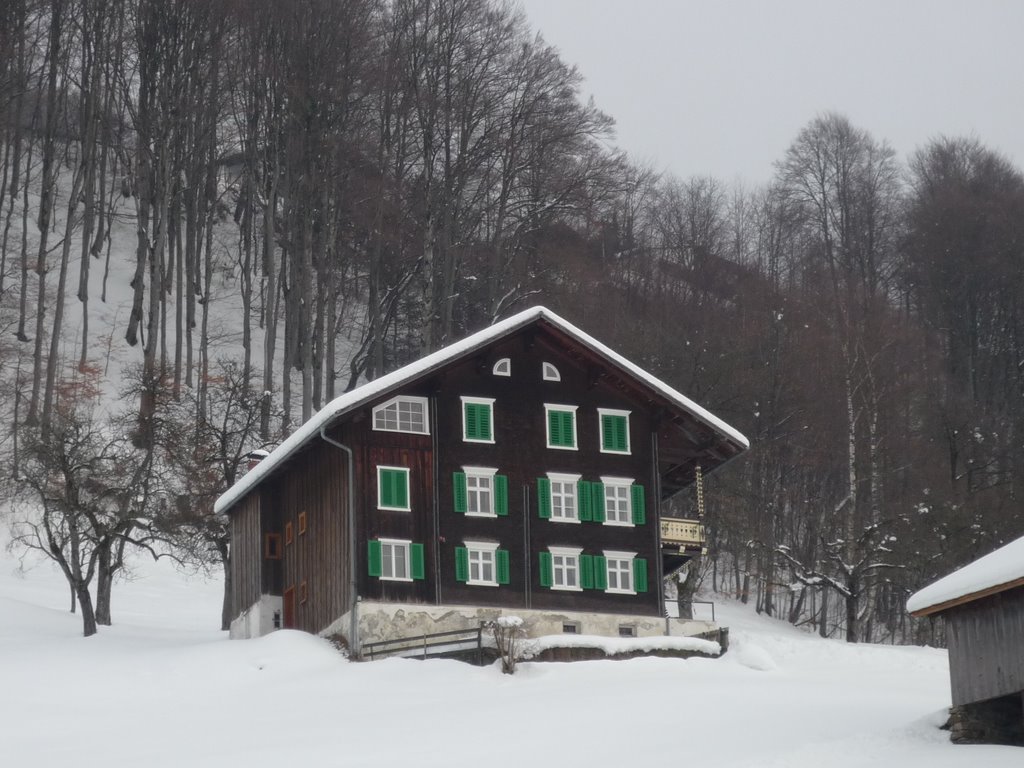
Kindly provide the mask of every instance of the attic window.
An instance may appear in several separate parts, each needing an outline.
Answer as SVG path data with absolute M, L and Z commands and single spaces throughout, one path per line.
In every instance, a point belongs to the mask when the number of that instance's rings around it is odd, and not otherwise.
M 399 396 L 373 408 L 373 430 L 378 431 L 386 431 L 399 432 L 428 435 L 429 434 L 427 397 Z
M 495 363 L 492 370 L 493 375 L 497 376 L 510 377 L 511 373 L 511 367 L 510 358 L 502 358 Z
M 544 381 L 561 381 L 560 373 L 554 365 L 548 362 L 543 362 L 542 367 L 542 376 Z

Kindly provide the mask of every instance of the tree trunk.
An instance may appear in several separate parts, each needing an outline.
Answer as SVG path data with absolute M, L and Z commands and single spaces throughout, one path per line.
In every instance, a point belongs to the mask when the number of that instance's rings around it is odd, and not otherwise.
M 98 625 L 111 626 L 111 596 L 114 572 L 112 565 L 111 543 L 107 542 L 100 545 L 97 561 L 97 593 L 95 611 L 95 620 Z
M 224 574 L 224 587 L 222 601 L 221 630 L 229 630 L 232 618 L 231 611 L 231 599 L 232 583 L 230 563 L 230 554 L 228 540 L 223 537 L 216 546 L 222 562 Z
M 81 615 L 83 623 L 83 637 L 89 637 L 97 633 L 97 623 L 91 595 L 87 584 L 83 583 L 79 583 L 76 588 L 76 593 L 79 604 L 81 608 Z

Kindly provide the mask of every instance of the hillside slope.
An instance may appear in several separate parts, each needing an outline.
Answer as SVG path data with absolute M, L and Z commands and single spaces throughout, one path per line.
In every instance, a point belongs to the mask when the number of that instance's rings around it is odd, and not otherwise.
M 588 766 L 685 764 L 745 767 L 933 766 L 939 768 L 1007 768 L 1020 765 L 1021 751 L 1010 747 L 955 747 L 939 729 L 949 698 L 946 654 L 936 649 L 845 644 L 819 638 L 727 602 L 719 604 L 720 617 L 732 628 L 733 648 L 722 660 L 647 659 L 569 664 L 523 663 L 514 678 L 455 662 L 394 660 L 363 664 L 348 663 L 324 641 L 299 632 L 284 631 L 253 641 L 228 641 L 217 625 L 220 583 L 179 573 L 165 563 L 137 562 L 134 580 L 114 588 L 114 626 L 87 640 L 80 637 L 80 621 L 67 613 L 67 588 L 46 563 L 22 573 L 6 549 L 0 557 L 0 718 L 4 761 L 13 765 L 154 766 L 404 765 L 443 766 L 480 762 L 492 767 L 535 765 Z

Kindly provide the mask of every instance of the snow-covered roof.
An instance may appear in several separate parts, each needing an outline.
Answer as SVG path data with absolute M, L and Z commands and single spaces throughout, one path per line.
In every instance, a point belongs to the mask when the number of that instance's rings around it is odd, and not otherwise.
M 1021 537 L 927 586 L 911 596 L 907 603 L 907 610 L 914 615 L 921 616 L 932 614 L 961 603 L 967 602 L 1017 586 L 1024 586 L 1024 537 Z
M 545 307 L 538 306 L 523 311 L 338 397 L 315 414 L 250 471 L 219 497 L 215 505 L 215 513 L 223 514 L 274 470 L 337 418 L 377 397 L 472 353 L 486 345 L 542 319 L 577 340 L 581 344 L 643 382 L 673 403 L 744 449 L 750 446 L 744 435 L 676 390 L 628 360 Z

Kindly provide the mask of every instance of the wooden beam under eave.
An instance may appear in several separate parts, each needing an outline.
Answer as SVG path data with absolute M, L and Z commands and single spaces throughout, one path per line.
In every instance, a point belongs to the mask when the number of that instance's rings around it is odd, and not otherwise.
M 935 614 L 987 597 L 1018 587 L 1024 586 L 1024 577 L 1018 579 L 975 592 L 912 612 L 912 617 L 923 617 Z

